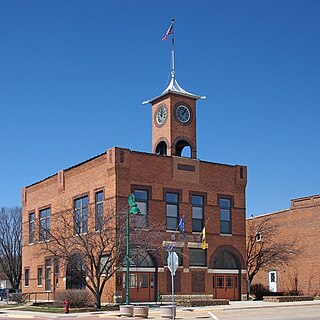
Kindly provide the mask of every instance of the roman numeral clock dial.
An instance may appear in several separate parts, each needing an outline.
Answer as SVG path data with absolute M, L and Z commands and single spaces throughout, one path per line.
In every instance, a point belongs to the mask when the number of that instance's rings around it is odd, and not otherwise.
M 183 123 L 187 123 L 190 119 L 190 115 L 191 115 L 189 108 L 183 105 L 181 105 L 176 108 L 176 116 L 179 121 Z
M 162 125 L 166 120 L 167 116 L 167 111 L 166 107 L 162 106 L 160 107 L 159 107 L 156 113 L 156 121 L 158 125 Z

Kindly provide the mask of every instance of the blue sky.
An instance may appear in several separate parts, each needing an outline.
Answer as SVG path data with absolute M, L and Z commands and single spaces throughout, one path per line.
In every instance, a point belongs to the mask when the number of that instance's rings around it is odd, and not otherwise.
M 320 1 L 271 0 L 221 1 L 210 0 L 194 1 L 115 1 L 107 0 L 30 1 L 2 0 L 0 4 L 0 108 L 1 112 L 0 141 L 0 206 L 20 205 L 21 188 L 101 153 L 114 145 L 151 153 L 151 108 L 140 103 L 159 94 L 166 88 L 170 70 L 170 41 L 162 42 L 162 38 L 170 24 L 171 18 L 175 18 L 176 73 L 179 84 L 187 91 L 207 96 L 206 100 L 198 102 L 197 124 L 198 156 L 201 160 L 230 164 L 248 165 L 247 215 L 256 215 L 289 207 L 290 199 L 320 193 L 319 165 L 320 161 L 319 135 L 320 121 Z

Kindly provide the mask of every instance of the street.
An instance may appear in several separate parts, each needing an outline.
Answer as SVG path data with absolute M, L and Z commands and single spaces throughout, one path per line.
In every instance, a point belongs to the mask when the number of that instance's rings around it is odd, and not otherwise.
M 320 308 L 319 304 L 314 306 L 308 306 L 286 307 L 263 308 L 253 309 L 248 309 L 230 310 L 211 312 L 211 316 L 208 312 L 207 319 L 222 320 L 274 320 L 320 320 Z M 200 317 L 203 319 L 204 314 L 201 316 L 194 316 L 188 317 L 190 319 L 200 319 Z M 187 316 L 182 318 L 187 319 Z
M 186 308 L 177 310 L 177 314 L 176 319 L 197 319 L 230 320 L 312 320 L 320 320 L 320 304 L 311 304 L 309 305 L 297 305 L 266 307 L 252 308 L 240 309 L 242 308 L 228 309 L 220 309 L 215 307 L 199 308 Z M 32 312 L 21 312 L 13 310 L 0 309 L 0 319 L 40 319 L 44 320 L 55 319 L 76 319 L 87 320 L 104 319 L 106 320 L 119 319 L 119 312 L 103 312 L 80 314 L 48 314 Z M 149 319 L 159 320 L 161 318 L 159 309 L 155 308 L 151 308 L 149 315 Z M 133 319 L 135 318 L 130 318 L 122 317 L 122 319 Z

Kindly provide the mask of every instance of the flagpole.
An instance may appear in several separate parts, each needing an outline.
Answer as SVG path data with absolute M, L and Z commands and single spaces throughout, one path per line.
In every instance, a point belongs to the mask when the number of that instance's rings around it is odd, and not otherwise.
M 205 228 L 209 221 L 211 217 L 209 216 L 203 228 Z
M 185 215 L 183 215 L 180 220 L 178 225 L 175 231 L 179 231 L 178 230 L 180 226 L 180 223 L 182 219 L 184 216 Z
M 174 80 L 175 76 L 175 66 L 174 62 L 175 64 L 174 57 L 175 59 L 174 52 L 174 18 L 172 18 L 172 65 L 171 76 Z
M 206 226 L 208 223 L 211 217 L 209 217 L 206 222 L 202 230 L 202 242 L 201 247 L 204 251 L 205 250 L 207 245 L 206 242 Z

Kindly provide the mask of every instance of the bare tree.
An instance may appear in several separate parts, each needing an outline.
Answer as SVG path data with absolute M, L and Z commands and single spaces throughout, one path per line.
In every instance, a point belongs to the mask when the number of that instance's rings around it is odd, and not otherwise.
M 13 288 L 18 289 L 20 284 L 22 273 L 22 240 L 21 236 L 22 232 L 22 212 L 21 207 L 2 207 L 0 210 L 0 262 L 1 268 L 7 277 L 11 284 Z
M 40 226 L 40 232 L 49 237 L 51 241 L 46 241 L 43 250 L 50 253 L 53 257 L 59 258 L 60 264 L 73 265 L 72 273 L 80 278 L 82 283 L 92 292 L 95 298 L 95 304 L 97 308 L 101 308 L 101 298 L 107 282 L 123 265 L 126 250 L 126 222 L 127 206 L 123 206 L 121 210 L 116 210 L 114 205 L 108 199 L 108 208 L 104 202 L 103 211 L 97 217 L 97 207 L 93 204 L 88 206 L 86 210 L 80 213 L 73 209 L 68 208 L 64 208 L 59 212 L 53 212 L 50 231 L 44 226 Z M 130 240 L 132 249 L 138 246 L 149 252 L 156 250 L 155 243 L 162 243 L 156 237 L 161 237 L 159 230 L 159 225 L 155 226 L 148 225 L 148 237 L 145 233 L 146 231 L 134 229 L 133 216 L 131 219 L 131 235 Z M 96 217 L 93 219 L 87 217 L 89 217 Z
M 291 260 L 296 256 L 301 253 L 302 249 L 297 244 L 295 239 L 289 239 L 278 238 L 279 230 L 278 232 L 279 227 L 269 216 L 264 218 L 254 219 L 249 219 L 247 222 L 247 230 L 246 259 L 248 278 L 251 283 L 259 270 L 272 267 L 278 267 L 290 264 Z

